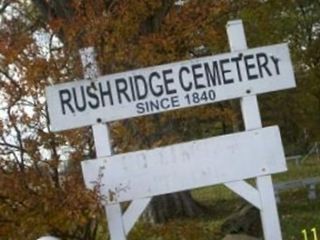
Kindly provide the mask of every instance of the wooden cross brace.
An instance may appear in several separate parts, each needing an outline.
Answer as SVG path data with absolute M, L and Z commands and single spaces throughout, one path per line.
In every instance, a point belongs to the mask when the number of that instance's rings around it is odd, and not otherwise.
M 271 175 L 264 175 L 256 178 L 256 184 L 257 188 L 255 188 L 243 180 L 225 183 L 227 187 L 245 199 L 260 210 L 264 235 L 264 239 L 269 240 L 282 240 L 276 203 L 274 193 Z M 112 240 L 124 240 L 136 221 L 150 202 L 151 198 L 147 197 L 132 201 L 125 213 L 122 213 L 120 203 L 110 204 L 105 204 L 105 207 L 110 235 Z M 248 89 L 248 96 L 241 98 L 241 105 L 242 115 L 246 131 L 258 129 L 262 128 L 261 119 L 256 95 Z M 110 136 L 107 124 L 98 123 L 92 127 L 97 156 L 97 158 L 107 157 L 112 155 Z M 227 27 L 228 37 L 231 51 L 247 50 L 247 45 L 242 22 L 238 20 L 228 22 Z M 93 80 L 100 74 L 95 60 L 93 48 L 87 48 L 80 51 L 82 61 L 85 71 L 85 78 Z

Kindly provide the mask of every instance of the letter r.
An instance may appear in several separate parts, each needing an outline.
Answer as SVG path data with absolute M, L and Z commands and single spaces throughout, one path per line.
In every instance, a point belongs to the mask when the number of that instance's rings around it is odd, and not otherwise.
M 71 104 L 70 105 L 71 98 L 71 94 L 69 90 L 67 89 L 62 89 L 64 90 L 59 90 L 59 94 L 61 106 L 63 115 L 67 114 L 66 113 L 66 110 L 65 106 L 68 106 L 70 111 L 73 113 L 75 112 L 75 111 Z

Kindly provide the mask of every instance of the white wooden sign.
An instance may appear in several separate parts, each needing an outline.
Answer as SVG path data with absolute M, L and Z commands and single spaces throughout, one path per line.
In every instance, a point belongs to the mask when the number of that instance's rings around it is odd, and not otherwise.
M 294 77 L 287 43 L 269 46 L 206 57 L 141 69 L 99 77 L 96 81 L 83 80 L 70 82 L 53 86 L 47 87 L 46 92 L 49 114 L 52 131 L 57 131 L 86 126 L 102 122 L 106 122 L 172 110 L 215 102 L 295 87 Z
M 256 94 L 296 87 L 287 44 L 281 44 L 247 50 L 243 26 L 241 21 L 230 21 L 227 26 L 227 30 L 231 53 L 224 54 L 158 66 L 100 77 L 96 80 L 87 80 L 67 83 L 49 87 L 46 90 L 48 107 L 52 130 L 56 131 L 91 125 L 98 160 L 83 161 L 82 166 L 85 181 L 88 188 L 99 186 L 104 198 L 110 236 L 112 240 L 124 240 L 136 221 L 150 201 L 152 196 L 221 183 L 245 199 L 260 210 L 265 240 L 282 240 L 281 231 L 272 182 L 271 174 L 286 171 L 286 163 L 278 127 L 262 128 L 261 119 Z M 108 125 L 101 123 L 127 118 L 162 112 L 180 108 L 216 102 L 240 97 L 242 115 L 246 132 L 178 144 L 161 148 L 112 156 Z M 80 51 L 83 66 L 90 66 L 85 69 L 85 78 L 95 78 L 99 73 L 91 48 Z M 123 214 L 120 202 L 133 200 Z M 256 177 L 256 187 L 250 186 L 244 179 Z
M 141 151 L 111 156 L 94 160 L 82 161 L 82 168 L 86 186 L 92 189 L 96 186 L 100 186 L 100 190 L 107 204 L 111 204 L 175 192 L 206 186 L 236 181 L 286 171 L 286 163 L 281 141 L 280 133 L 277 127 L 266 128 L 212 138 L 184 143 L 151 150 Z

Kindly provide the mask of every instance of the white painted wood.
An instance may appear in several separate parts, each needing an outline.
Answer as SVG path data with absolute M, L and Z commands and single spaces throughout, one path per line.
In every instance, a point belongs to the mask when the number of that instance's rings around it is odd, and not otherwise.
M 112 155 L 111 154 L 111 148 L 109 132 L 107 125 L 96 122 L 92 126 L 93 134 L 97 157 L 108 156 Z M 99 71 L 95 58 L 95 54 L 94 49 L 93 47 L 87 47 L 89 48 L 84 48 L 79 50 L 80 55 L 83 68 L 85 81 L 92 82 L 90 83 L 96 82 L 97 79 L 100 74 Z M 61 123 L 64 124 L 66 123 Z
M 261 209 L 260 197 L 258 191 L 252 186 L 246 182 L 242 180 L 240 181 L 225 183 L 225 186 L 229 188 L 231 190 L 239 195 L 250 203 L 254 206 L 259 209 Z
M 285 159 L 280 137 L 279 131 L 277 127 L 270 127 L 262 129 L 227 135 L 184 143 L 151 150 L 140 151 L 116 155 L 95 160 L 82 161 L 82 166 L 85 182 L 87 187 L 93 189 L 98 181 L 101 186 L 100 190 L 105 199 L 107 204 L 111 204 L 141 198 L 148 197 L 200 187 L 222 183 L 240 180 L 273 173 L 285 171 L 286 169 Z
M 231 51 L 237 51 L 246 50 L 247 48 L 247 43 L 245 35 L 244 26 L 243 28 L 242 20 L 232 20 L 234 21 L 229 21 L 227 24 L 227 29 L 226 27 L 228 38 L 229 46 Z
M 86 80 L 70 82 L 47 87 L 46 92 L 51 127 L 53 131 L 65 130 L 95 124 L 99 121 L 106 122 L 188 107 L 216 102 L 273 91 L 295 87 L 293 72 L 287 44 L 279 44 L 247 50 L 243 48 L 230 53 L 223 54 L 184 61 L 99 77 L 95 82 Z M 91 70 L 86 77 L 93 80 L 96 75 Z M 136 96 L 138 90 L 142 96 L 146 90 L 146 96 L 140 99 Z M 209 74 L 216 75 L 215 84 Z M 200 98 L 205 91 L 207 98 Z M 258 58 L 258 54 L 264 54 L 265 57 Z M 82 57 L 87 61 L 91 57 Z M 141 79 L 133 79 L 139 75 Z M 238 48 L 239 42 L 233 48 Z M 83 104 L 82 92 L 85 99 Z M 263 67 L 265 62 L 267 69 Z M 197 93 L 198 97 L 194 97 Z
M 246 130 L 256 129 L 262 127 L 261 118 L 256 95 L 249 96 L 243 96 L 240 101 L 241 103 L 242 116 Z M 227 29 L 228 39 L 231 51 L 235 52 L 247 49 L 247 45 L 244 28 L 241 20 L 236 20 L 234 21 L 229 21 L 227 25 Z M 253 89 L 247 88 L 247 92 L 251 94 Z M 252 93 L 255 94 L 257 93 Z
M 120 204 L 116 204 L 112 206 L 105 206 L 105 207 L 111 240 L 125 240 L 126 238 L 123 225 L 121 208 Z M 112 151 L 109 132 L 108 126 L 106 124 L 96 123 L 92 127 L 93 134 L 97 157 L 110 156 L 112 155 Z M 90 47 L 90 48 L 81 49 L 80 52 L 81 59 L 84 70 L 84 75 L 86 79 L 92 83 L 96 82 L 99 72 L 97 64 L 95 58 L 94 49 Z
M 257 185 L 257 189 L 259 193 L 261 201 L 261 210 L 260 210 L 265 240 L 280 240 L 282 239 L 280 226 L 278 213 L 276 203 L 275 195 L 273 189 L 272 180 L 270 175 L 260 177 L 262 176 L 257 177 L 256 181 Z M 246 130 L 250 130 L 260 128 L 262 127 L 262 124 L 258 105 L 256 96 L 252 96 L 241 98 L 241 106 L 242 114 Z M 246 39 L 243 26 L 242 21 L 238 20 L 236 21 L 232 21 L 227 24 L 227 30 L 229 42 L 232 51 L 236 51 L 246 49 L 247 47 Z M 246 90 L 252 92 L 252 89 L 249 88 Z M 255 160 L 260 162 L 260 157 Z
M 92 128 L 94 139 L 94 143 L 97 157 L 110 156 L 112 155 L 112 151 L 111 144 L 110 135 L 108 127 L 106 124 L 95 124 L 97 125 L 93 125 Z
M 149 198 L 145 198 L 137 199 L 133 201 L 125 212 L 123 216 L 123 219 L 125 232 L 128 236 L 128 234 L 134 225 L 137 220 L 141 215 L 150 202 L 151 200 L 150 196 Z
M 51 236 L 44 236 L 37 239 L 38 240 L 59 240 L 61 239 Z
M 111 240 L 126 240 L 126 236 L 125 236 L 121 209 L 120 204 L 115 204 L 113 205 L 105 205 L 105 211 L 106 211 L 108 227 Z
M 256 94 L 296 87 L 287 44 L 281 44 L 248 50 L 241 20 L 228 23 L 227 31 L 232 52 L 225 54 L 130 71 L 101 77 L 94 81 L 81 81 L 62 84 L 46 89 L 52 129 L 57 131 L 138 116 L 236 98 L 241 98 L 241 106 L 246 132 L 214 138 L 190 142 L 152 150 L 111 156 L 111 146 L 107 127 L 101 124 L 95 125 L 93 129 L 98 157 L 102 157 L 97 160 L 83 161 L 82 166 L 85 181 L 88 188 L 93 188 L 100 180 L 101 191 L 105 199 L 108 222 L 112 240 L 126 239 L 125 234 L 129 232 L 135 222 L 149 202 L 152 196 L 222 183 L 260 209 L 264 231 L 265 240 L 281 240 L 281 233 L 270 174 L 287 170 L 279 131 L 277 127 L 261 128 L 262 126 Z M 91 48 L 82 52 L 82 60 L 87 69 L 85 78 L 96 79 L 99 74 Z M 119 203 L 137 198 L 123 216 Z M 257 190 L 242 180 L 257 176 Z M 209 100 L 199 100 L 204 92 Z M 139 98 L 138 93 L 146 92 L 145 96 Z M 109 148 L 105 150 L 104 141 Z M 160 103 L 159 107 L 150 107 Z
M 262 124 L 260 114 L 257 98 L 256 96 L 248 96 L 240 99 L 241 110 L 242 112 L 242 116 L 244 124 L 246 130 L 250 130 L 255 129 L 262 128 Z
M 282 240 L 282 236 L 280 226 L 275 196 L 273 188 L 271 176 L 267 175 L 268 176 L 261 176 L 256 179 L 257 188 L 260 194 L 261 203 L 262 209 L 260 210 L 262 223 L 264 232 L 264 240 Z
M 131 202 L 127 210 L 123 214 L 117 210 L 112 209 L 108 209 L 110 217 L 108 217 L 108 221 L 118 221 L 118 227 L 116 228 L 121 230 L 115 230 L 110 228 L 111 227 L 113 228 L 114 226 L 109 226 L 109 231 L 117 231 L 114 233 L 114 238 L 111 238 L 116 240 L 119 233 L 117 232 L 122 232 L 124 228 L 124 233 L 127 235 L 130 231 L 141 215 L 150 202 L 151 198 L 146 198 L 144 199 L 137 199 Z M 112 155 L 112 151 L 110 141 L 109 132 L 107 126 L 104 124 L 99 124 L 92 126 L 94 136 L 94 140 L 97 153 L 97 157 L 110 156 Z M 115 220 L 111 217 L 116 215 L 120 213 L 121 219 L 121 226 L 119 220 Z M 120 203 L 115 205 L 119 205 L 118 208 L 120 208 Z M 106 143 L 110 143 L 107 146 Z M 106 209 L 107 211 L 107 206 Z
M 97 157 L 108 156 L 112 154 L 110 139 L 109 131 L 107 126 L 108 125 L 95 122 L 93 126 L 92 125 L 93 134 Z M 97 82 L 97 78 L 99 75 L 99 71 L 96 60 L 95 59 L 95 55 L 94 48 L 90 47 L 86 48 L 84 48 L 80 50 L 79 51 L 84 72 L 85 81 L 91 83 L 95 83 Z M 61 123 L 64 124 L 66 123 Z

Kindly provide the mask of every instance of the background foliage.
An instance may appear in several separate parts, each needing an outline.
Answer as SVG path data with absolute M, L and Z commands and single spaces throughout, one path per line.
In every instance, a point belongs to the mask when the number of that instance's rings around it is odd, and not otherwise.
M 262 96 L 260 101 L 264 125 L 280 124 L 287 153 L 304 152 L 312 142 L 319 140 L 320 80 L 320 24 L 320 2 L 311 0 L 269 0 L 265 1 L 251 0 L 240 1 L 224 0 L 217 1 L 201 0 L 180 1 L 184 4 L 176 4 L 174 0 L 96 0 L 92 1 L 82 0 L 0 0 L 0 102 L 0 239 L 33 239 L 47 232 L 65 239 L 96 239 L 105 231 L 102 212 L 95 195 L 86 191 L 83 185 L 79 164 L 81 160 L 96 157 L 90 129 L 86 128 L 56 133 L 51 132 L 44 97 L 44 86 L 83 78 L 78 49 L 92 45 L 96 49 L 100 70 L 104 74 L 228 51 L 225 24 L 230 19 L 240 18 L 244 20 L 249 48 L 287 41 L 290 47 L 295 68 L 298 89 Z M 225 102 L 197 108 L 112 123 L 113 148 L 118 152 L 149 148 L 193 139 L 222 134 L 242 129 L 242 124 L 237 102 Z

